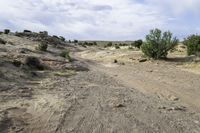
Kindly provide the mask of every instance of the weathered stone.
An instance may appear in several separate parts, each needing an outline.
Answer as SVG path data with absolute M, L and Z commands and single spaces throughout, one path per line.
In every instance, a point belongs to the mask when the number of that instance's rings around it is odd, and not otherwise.
M 148 60 L 146 59 L 140 59 L 137 61 L 142 62 L 146 62 Z

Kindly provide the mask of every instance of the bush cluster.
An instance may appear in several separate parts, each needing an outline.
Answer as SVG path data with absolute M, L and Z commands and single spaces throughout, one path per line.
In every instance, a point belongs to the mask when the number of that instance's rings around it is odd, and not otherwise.
M 78 45 L 85 46 L 97 46 L 97 42 L 93 41 L 95 42 L 90 42 L 84 41 L 86 42 L 79 42 Z

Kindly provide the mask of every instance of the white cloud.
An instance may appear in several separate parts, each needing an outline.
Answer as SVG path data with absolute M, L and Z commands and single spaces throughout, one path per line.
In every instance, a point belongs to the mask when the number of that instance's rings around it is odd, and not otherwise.
M 91 39 L 123 40 L 136 39 L 142 37 L 147 33 L 149 29 L 157 27 L 162 29 L 173 28 L 172 30 L 179 32 L 181 30 L 172 24 L 177 20 L 178 22 L 183 20 L 178 17 L 186 12 L 199 13 L 199 6 L 200 4 L 198 0 L 185 0 L 181 1 L 175 0 L 165 0 L 161 1 L 155 0 L 149 0 L 145 2 L 140 2 L 137 0 L 68 0 L 20 0 L 16 1 L 10 0 L 0 0 L 0 28 L 2 29 L 6 28 L 10 28 L 14 30 L 18 30 L 29 29 L 35 31 L 44 30 L 48 30 L 52 34 L 57 34 L 65 36 L 66 38 Z M 199 25 L 195 27 L 199 28 Z
M 145 0 L 147 4 L 148 3 L 151 6 L 158 9 L 160 11 L 162 11 L 166 13 L 170 13 L 178 15 L 180 15 L 180 14 L 192 11 L 194 13 L 195 13 L 199 14 L 200 8 L 200 1 L 198 0 L 170 0 Z

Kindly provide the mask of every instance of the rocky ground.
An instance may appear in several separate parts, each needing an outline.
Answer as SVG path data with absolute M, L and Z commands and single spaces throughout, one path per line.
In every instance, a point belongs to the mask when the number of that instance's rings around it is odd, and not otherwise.
M 8 43 L 4 44 L 0 44 L 0 133 L 7 133 L 19 132 L 24 133 L 69 133 L 67 132 L 94 133 L 120 132 L 132 133 L 200 133 L 200 108 L 199 104 L 200 82 L 200 74 L 187 71 L 173 62 L 167 62 L 163 61 L 157 62 L 152 61 L 140 62 L 140 54 L 138 51 L 134 52 L 128 52 L 120 51 L 104 50 L 96 48 L 82 48 L 71 46 L 62 41 L 57 45 L 50 44 L 47 52 L 42 52 L 35 49 L 35 48 L 41 40 L 38 40 L 38 35 L 33 37 L 21 35 L 9 35 L 1 34 L 0 38 L 4 39 Z M 38 69 L 38 67 L 32 67 L 27 64 L 26 60 L 30 55 L 38 58 L 43 69 Z M 73 62 L 70 62 L 66 59 L 59 56 L 60 52 L 64 49 L 70 49 L 72 52 Z M 116 58 L 116 54 L 122 56 L 122 58 Z M 116 63 L 112 63 L 114 59 L 118 59 Z M 131 53 L 135 54 L 132 57 Z

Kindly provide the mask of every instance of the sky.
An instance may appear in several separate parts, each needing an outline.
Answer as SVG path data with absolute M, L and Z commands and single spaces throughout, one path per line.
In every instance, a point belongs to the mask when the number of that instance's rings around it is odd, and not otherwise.
M 191 34 L 200 34 L 200 0 L 0 0 L 0 30 L 7 28 L 11 29 L 13 31 L 22 31 L 26 29 L 34 31 L 48 31 L 52 35 L 64 36 L 67 39 L 92 40 L 129 40 L 144 39 L 149 32 L 150 29 L 158 28 L 164 31 L 171 31 L 174 35 L 181 39 Z

